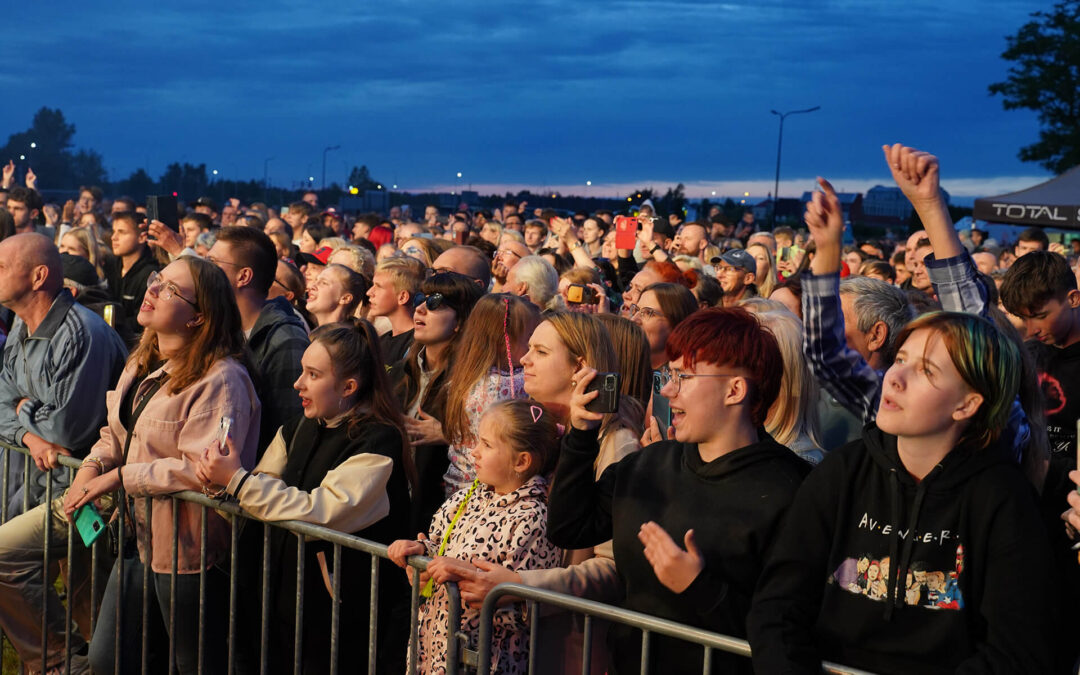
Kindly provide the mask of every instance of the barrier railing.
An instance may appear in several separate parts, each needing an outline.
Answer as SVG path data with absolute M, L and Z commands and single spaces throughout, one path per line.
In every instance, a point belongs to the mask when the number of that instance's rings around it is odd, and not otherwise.
M 300 675 L 303 665 L 305 546 L 310 541 L 320 541 L 332 545 L 330 659 L 330 674 L 339 673 L 341 584 L 344 571 L 340 565 L 344 548 L 367 554 L 371 559 L 368 618 L 367 673 L 375 673 L 378 656 L 379 560 L 388 558 L 388 546 L 300 521 L 265 522 L 248 516 L 234 503 L 213 499 L 195 492 L 185 491 L 162 497 L 140 498 L 146 523 L 151 521 L 154 500 L 170 499 L 173 514 L 172 565 L 169 577 L 168 673 L 174 673 L 176 652 L 175 636 L 179 543 L 179 501 L 200 506 L 198 618 L 198 673 L 202 673 L 205 665 L 205 620 L 207 608 L 207 522 L 210 508 L 230 516 L 228 615 L 226 673 L 233 675 L 237 664 L 239 552 L 240 522 L 263 526 L 261 605 L 258 669 L 261 674 L 283 670 L 269 665 L 271 587 L 268 583 L 271 530 L 278 529 L 292 533 L 297 539 L 296 598 L 294 618 L 293 672 Z M 449 606 L 446 673 L 456 675 L 463 666 L 476 666 L 479 674 L 491 671 L 493 619 L 499 599 L 509 595 L 525 601 L 529 618 L 529 673 L 535 673 L 541 604 L 584 615 L 583 664 L 590 664 L 594 618 L 642 630 L 642 673 L 649 673 L 650 635 L 657 634 L 700 645 L 703 650 L 703 673 L 710 673 L 714 649 L 749 658 L 751 648 L 746 641 L 610 605 L 519 584 L 501 584 L 492 589 L 483 603 L 477 652 L 464 647 L 468 637 L 461 632 L 462 602 L 457 584 L 447 585 Z M 64 651 L 60 672 L 70 673 L 73 655 L 73 564 L 76 559 L 75 528 L 65 519 L 61 526 L 66 533 L 66 568 L 62 577 L 69 594 L 64 609 Z M 414 555 L 408 563 L 417 572 L 412 575 L 408 643 L 408 674 L 414 674 L 417 666 L 418 624 L 421 573 L 431 559 Z M 109 559 L 102 536 L 91 548 L 89 567 L 89 617 L 86 638 L 94 634 L 102 563 Z M 122 664 L 123 648 L 133 637 L 123 635 L 123 543 L 116 562 L 118 587 L 115 622 L 114 673 L 129 672 Z M 151 565 L 142 566 L 142 595 L 139 673 L 151 672 L 148 629 Z M 57 578 L 50 571 L 57 522 L 50 507 L 42 508 L 44 523 L 42 546 L 42 584 L 47 590 Z M 10 452 L 3 452 L 3 474 L 0 478 L 0 524 L 8 521 Z M 49 659 L 49 612 L 41 607 L 41 655 Z M 862 671 L 826 662 L 824 672 L 851 675 L 871 675 Z M 71 481 L 80 461 L 67 457 L 58 458 Z M 52 479 L 45 481 L 45 505 L 52 505 L 54 488 Z M 30 458 L 26 456 L 22 475 L 24 487 L 31 479 Z M 27 449 L 0 443 L 0 448 L 28 455 Z M 119 518 L 120 542 L 124 541 L 125 518 Z M 25 489 L 21 503 L 25 512 L 31 495 Z M 122 490 L 116 503 L 125 504 Z M 150 551 L 150 541 L 143 540 L 145 550 Z M 0 660 L 6 674 L 9 664 Z M 6 638 L 0 631 L 0 645 Z
M 651 635 L 656 634 L 699 645 L 703 650 L 703 674 L 709 675 L 712 669 L 713 649 L 748 658 L 752 655 L 747 641 L 645 614 L 577 597 L 515 583 L 503 583 L 496 586 L 487 594 L 481 609 L 478 645 L 478 673 L 490 672 L 493 655 L 493 630 L 495 613 L 501 598 L 511 596 L 524 600 L 527 606 L 526 613 L 531 619 L 529 624 L 528 673 L 532 675 L 536 673 L 537 642 L 539 634 L 539 625 L 543 620 L 537 606 L 542 604 L 584 615 L 582 638 L 582 656 L 583 672 L 588 675 L 595 618 L 641 630 L 641 674 L 647 675 L 650 671 Z M 841 675 L 872 675 L 863 671 L 827 662 L 822 664 L 824 672 Z
M 170 675 L 174 671 L 176 654 L 177 593 L 179 537 L 179 501 L 200 506 L 198 636 L 198 672 L 203 672 L 205 664 L 205 620 L 207 608 L 207 511 L 211 509 L 230 515 L 227 663 L 226 673 L 236 673 L 240 522 L 263 525 L 263 545 L 259 661 L 259 673 L 282 670 L 269 664 L 270 625 L 269 549 L 272 529 L 286 530 L 297 537 L 296 600 L 294 620 L 293 673 L 302 673 L 305 570 L 305 545 L 314 539 L 332 545 L 330 660 L 330 674 L 338 673 L 339 638 L 343 548 L 368 554 L 371 560 L 370 573 L 367 660 L 368 673 L 376 672 L 379 593 L 379 559 L 388 559 L 387 546 L 301 521 L 266 522 L 249 517 L 234 503 L 213 499 L 187 490 L 163 497 L 138 498 L 147 523 L 151 519 L 154 500 L 171 499 L 173 517 L 172 566 L 169 578 L 168 662 Z M 412 575 L 409 644 L 409 673 L 415 673 L 420 575 L 431 559 L 414 555 L 408 563 L 417 572 Z M 133 637 L 124 635 L 123 550 L 117 557 L 117 596 L 114 665 L 116 673 L 131 671 L 123 665 L 124 647 Z M 49 571 L 58 534 L 51 507 L 41 508 L 45 534 L 42 541 L 42 585 L 47 591 L 57 577 Z M 106 537 L 100 537 L 92 546 L 90 568 L 90 618 L 86 638 L 94 634 L 101 572 Z M 150 672 L 148 629 L 151 567 L 148 560 L 142 569 L 142 599 L 140 672 Z M 65 609 L 64 652 L 60 672 L 70 672 L 73 655 L 73 628 L 72 565 L 68 564 L 62 580 L 69 591 Z M 9 476 L 12 454 L 5 451 L 0 489 L 0 522 L 8 522 Z M 449 582 L 450 626 L 459 627 L 461 618 L 460 594 L 456 584 Z M 41 652 L 45 665 L 49 664 L 49 612 L 41 607 Z M 453 638 L 448 644 L 447 673 L 457 673 L 461 660 L 459 641 Z M 31 477 L 31 461 L 27 449 L 0 443 L 0 448 L 24 454 L 23 485 L 28 487 Z M 65 520 L 67 561 L 73 561 L 78 534 L 73 525 Z M 81 461 L 61 455 L 58 459 L 71 481 Z M 45 481 L 45 504 L 52 505 L 55 489 L 51 478 Z M 119 518 L 119 542 L 124 542 L 125 518 Z M 22 505 L 25 513 L 30 501 L 29 490 L 24 489 Z M 126 503 L 121 489 L 117 505 Z M 11 639 L 0 632 L 0 642 Z M 145 550 L 150 551 L 149 542 L 144 540 Z M 456 637 L 456 628 L 448 634 Z

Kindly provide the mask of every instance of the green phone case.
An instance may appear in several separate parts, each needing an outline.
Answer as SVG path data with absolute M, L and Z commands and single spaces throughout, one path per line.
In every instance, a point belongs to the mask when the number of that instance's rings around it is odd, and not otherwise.
M 78 531 L 86 547 L 91 547 L 96 540 L 106 531 L 107 527 L 104 521 L 101 517 L 94 504 L 89 503 L 77 510 L 75 514 L 75 527 Z

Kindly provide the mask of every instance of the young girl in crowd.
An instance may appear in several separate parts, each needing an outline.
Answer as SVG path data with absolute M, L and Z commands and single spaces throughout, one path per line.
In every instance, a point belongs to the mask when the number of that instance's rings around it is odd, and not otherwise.
M 571 399 L 582 373 L 595 369 L 601 372 L 619 372 L 624 384 L 636 373 L 650 372 L 641 329 L 625 319 L 618 319 L 637 332 L 637 339 L 624 342 L 638 345 L 636 350 L 628 350 L 625 361 L 618 361 L 611 337 L 597 316 L 570 312 L 554 313 L 537 327 L 529 341 L 529 351 L 523 358 L 526 392 L 553 413 L 564 426 L 569 423 Z M 501 582 L 516 582 L 605 602 L 617 602 L 621 594 L 610 542 L 600 542 L 595 545 L 565 551 L 557 569 L 517 571 L 482 561 L 462 575 L 461 590 L 464 601 L 478 607 L 493 586 Z M 593 473 L 596 478 L 609 466 L 638 449 L 638 439 L 642 429 L 643 407 L 636 394 L 621 395 L 618 413 L 604 415 Z M 581 628 L 569 612 L 544 617 L 540 625 L 538 667 L 541 672 L 581 672 L 583 656 Z M 611 668 L 605 647 L 606 624 L 597 624 L 593 633 L 591 672 L 603 673 Z
M 999 441 L 1019 385 L 1021 368 L 1018 347 L 986 320 L 973 315 L 937 311 L 914 320 L 899 334 L 897 358 L 885 374 L 876 422 L 864 428 L 862 439 L 830 453 L 800 488 L 759 583 L 748 625 L 757 673 L 820 672 L 822 658 L 878 673 L 1053 672 L 1055 598 L 1061 593 L 1031 487 L 1012 458 L 1008 441 Z M 877 564 L 875 583 L 863 574 Z
M 519 364 L 521 356 L 526 352 L 528 340 L 540 319 L 539 310 L 527 300 L 508 294 L 488 294 L 477 302 L 465 325 L 460 348 L 451 367 L 443 428 L 450 445 L 448 452 L 450 463 L 444 478 L 447 496 L 471 483 L 474 478 L 472 451 L 477 442 L 477 432 L 480 418 L 491 404 L 504 399 L 524 397 L 523 376 Z
M 656 371 L 667 363 L 666 344 L 671 331 L 686 317 L 698 310 L 698 304 L 692 292 L 681 284 L 660 282 L 649 286 L 642 291 L 636 304 L 630 306 L 630 319 L 643 328 L 649 343 L 651 367 Z
M 399 402 L 405 412 L 405 422 L 417 470 L 417 484 L 412 495 L 412 515 L 409 532 L 426 531 L 435 512 L 446 499 L 443 478 L 449 464 L 448 446 L 443 428 L 449 387 L 449 373 L 453 356 L 462 336 L 465 323 L 475 305 L 483 295 L 483 290 L 472 279 L 454 272 L 441 272 L 433 275 L 421 284 L 423 300 L 416 308 L 414 316 L 414 341 L 404 359 L 390 369 L 389 375 Z
M 449 597 L 443 584 L 449 580 L 457 580 L 462 567 L 472 568 L 471 562 L 482 560 L 515 570 L 551 568 L 560 564 L 560 551 L 546 538 L 547 512 L 546 503 L 547 479 L 543 476 L 551 470 L 559 446 L 555 417 L 542 406 L 530 401 L 506 400 L 491 405 L 480 421 L 474 455 L 476 478 L 471 486 L 455 493 L 437 512 L 426 538 L 422 533 L 418 540 L 397 540 L 389 547 L 390 558 L 403 568 L 409 555 L 435 556 L 427 571 L 439 587 L 421 608 L 418 653 L 418 673 L 445 673 L 447 640 L 455 638 L 447 633 Z M 507 675 L 526 673 L 528 661 L 528 631 L 519 606 L 501 610 L 494 621 L 492 672 Z M 479 631 L 479 610 L 471 607 L 463 613 L 461 627 L 474 645 Z
M 223 486 L 249 515 L 268 521 L 300 520 L 375 541 L 391 541 L 409 532 L 409 499 L 407 478 L 412 471 L 410 454 L 404 452 L 403 426 L 398 404 L 392 395 L 373 328 L 365 320 L 321 326 L 311 334 L 311 343 L 301 359 L 302 371 L 296 385 L 304 415 L 284 423 L 253 472 L 244 471 L 229 439 L 227 455 L 214 446 L 207 449 L 198 467 L 198 477 L 208 484 Z M 332 547 L 311 542 L 305 548 L 303 664 L 305 673 L 330 673 L 331 594 L 323 579 L 329 579 L 333 564 Z M 263 580 L 273 591 L 271 596 L 269 657 L 272 664 L 293 664 L 297 540 L 295 534 L 276 528 L 270 532 L 270 578 Z M 368 639 L 370 557 L 358 551 L 341 549 L 339 673 L 358 672 L 367 661 L 366 651 L 354 648 Z M 403 587 L 392 579 L 392 566 L 380 575 L 378 625 L 379 672 L 400 675 L 406 635 L 400 629 L 407 602 Z M 246 570 L 243 596 L 251 603 L 249 616 L 258 616 L 263 552 L 263 528 L 247 524 L 242 541 L 242 557 Z M 240 642 L 256 651 L 242 655 L 241 669 L 258 669 L 258 632 Z M 257 630 L 257 620 L 246 625 Z
M 142 499 L 129 500 L 124 510 L 134 515 L 135 533 L 127 526 L 127 535 L 138 537 L 138 556 L 124 556 L 123 614 L 129 635 L 140 635 L 143 600 L 142 569 L 150 564 L 149 598 L 151 625 L 146 626 L 153 654 L 167 655 L 170 637 L 175 645 L 176 667 L 181 673 L 197 673 L 201 631 L 204 642 L 203 672 L 225 672 L 228 580 L 216 565 L 228 555 L 229 525 L 213 511 L 207 513 L 206 568 L 200 562 L 201 507 L 184 501 L 172 502 L 169 493 L 204 488 L 195 471 L 205 448 L 216 438 L 221 417 L 232 417 L 231 433 L 236 463 L 253 466 L 259 432 L 260 406 L 245 364 L 245 345 L 239 313 L 226 276 L 217 266 L 196 257 L 182 257 L 151 277 L 137 319 L 144 332 L 114 391 L 107 394 L 108 422 L 68 491 L 64 507 L 67 514 L 123 486 L 129 498 L 154 497 L 149 523 Z M 118 584 L 116 567 L 106 588 L 88 657 L 95 672 L 113 672 Z M 178 558 L 175 619 L 170 636 L 170 584 L 174 535 L 178 544 Z M 122 658 L 125 672 L 140 663 L 140 639 L 125 639 Z M 204 624 L 199 623 L 200 572 L 205 571 L 207 601 Z M 151 672 L 168 672 L 169 664 L 155 661 Z M 180 530 L 174 531 L 174 508 Z

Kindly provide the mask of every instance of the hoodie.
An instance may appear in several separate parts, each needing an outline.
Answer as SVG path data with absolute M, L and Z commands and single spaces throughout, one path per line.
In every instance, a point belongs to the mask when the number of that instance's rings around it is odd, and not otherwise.
M 292 307 L 284 297 L 278 297 L 267 301 L 251 330 L 248 340 L 254 363 L 258 370 L 257 391 L 263 407 L 258 456 L 261 458 L 263 452 L 273 439 L 279 427 L 302 414 L 299 397 L 293 386 L 301 371 L 300 361 L 304 352 L 309 345 L 308 335 L 301 319 L 292 311 Z
M 860 439 L 830 453 L 801 487 L 759 582 L 748 624 L 756 673 L 821 673 L 821 659 L 879 673 L 1051 672 L 1054 596 L 1060 591 L 1032 488 L 1010 458 L 1007 442 L 980 450 L 956 448 L 920 482 L 905 470 L 897 452 L 897 439 L 870 423 Z
M 616 565 L 625 590 L 625 608 L 737 637 L 746 637 L 745 620 L 755 584 L 782 518 L 810 466 L 761 430 L 759 442 L 734 451 L 710 462 L 703 461 L 696 445 L 669 441 L 655 443 L 612 464 L 594 482 L 594 464 L 599 449 L 597 431 L 570 430 L 565 436 L 549 502 L 548 537 L 565 550 L 592 547 L 612 538 Z M 686 531 L 693 528 L 695 543 L 704 556 L 704 569 L 682 593 L 673 592 L 659 582 L 637 536 L 642 523 L 656 521 L 681 548 Z M 655 635 L 651 636 L 653 672 L 702 672 L 702 650 Z M 637 672 L 640 668 L 640 632 L 624 626 L 613 626 L 609 638 L 618 672 Z M 716 671 L 749 671 L 748 660 L 713 651 L 713 664 Z

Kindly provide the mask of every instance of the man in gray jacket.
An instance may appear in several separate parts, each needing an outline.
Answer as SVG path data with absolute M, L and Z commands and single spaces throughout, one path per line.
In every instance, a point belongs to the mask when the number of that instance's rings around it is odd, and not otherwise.
M 49 654 L 42 665 L 41 642 L 42 613 L 46 608 L 42 569 L 42 546 L 47 521 L 50 526 L 50 559 L 56 561 L 67 553 L 67 526 L 61 510 L 53 509 L 52 517 L 46 517 L 48 505 L 43 505 L 50 468 L 56 468 L 58 455 L 84 456 L 98 437 L 106 415 L 105 395 L 116 381 L 124 365 L 125 348 L 117 333 L 92 311 L 76 303 L 64 287 L 60 253 L 49 239 L 35 232 L 13 236 L 0 242 L 0 303 L 17 315 L 4 348 L 0 382 L 0 441 L 27 446 L 36 467 L 31 467 L 31 479 L 12 500 L 12 512 L 28 507 L 39 507 L 8 521 L 0 530 L 0 626 L 29 668 L 44 671 L 63 662 L 65 613 L 58 600 L 48 604 Z M 71 566 L 74 579 L 68 596 L 81 627 L 89 628 L 84 615 L 85 594 L 80 592 L 84 576 L 88 580 L 87 551 L 80 543 L 75 547 L 80 562 Z M 54 502 L 59 501 L 68 470 L 53 471 Z M 24 455 L 5 450 L 13 460 L 22 460 Z M 72 640 L 77 650 L 82 640 Z M 71 671 L 79 672 L 75 661 Z M 13 474 L 21 480 L 21 470 Z
M 17 314 L 4 348 L 0 380 L 0 441 L 28 447 L 38 470 L 55 467 L 57 454 L 84 456 L 96 440 L 105 419 L 105 395 L 119 377 L 127 352 L 118 335 L 100 317 L 75 302 L 63 285 L 62 262 L 57 248 L 44 236 L 30 232 L 0 241 L 0 303 Z M 44 496 L 44 475 L 34 470 L 27 491 L 29 506 L 36 506 Z M 9 489 L 15 514 L 22 510 L 22 494 L 14 495 L 22 474 L 21 467 Z M 56 480 L 66 483 L 66 471 L 57 473 Z M 12 452 L 12 467 L 22 456 Z

